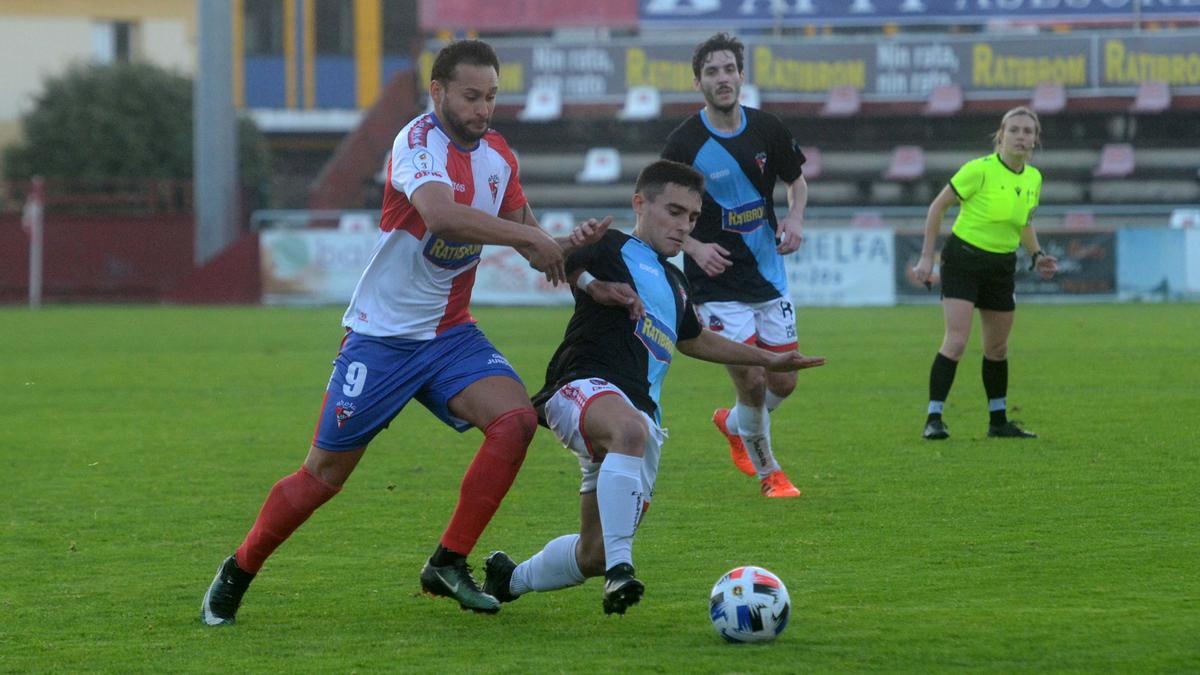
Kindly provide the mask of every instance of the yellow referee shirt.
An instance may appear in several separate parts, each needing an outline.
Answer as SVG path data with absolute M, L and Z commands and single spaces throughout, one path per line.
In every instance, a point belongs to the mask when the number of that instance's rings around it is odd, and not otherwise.
M 1003 163 L 997 153 L 967 161 L 950 180 L 950 186 L 961 202 L 961 207 L 952 229 L 957 237 L 971 245 L 989 252 L 1008 253 L 1015 251 L 1020 244 L 1020 231 L 1030 222 L 1032 215 L 1039 203 L 1042 176 L 1036 168 L 1028 164 L 1019 172 L 1015 172 Z

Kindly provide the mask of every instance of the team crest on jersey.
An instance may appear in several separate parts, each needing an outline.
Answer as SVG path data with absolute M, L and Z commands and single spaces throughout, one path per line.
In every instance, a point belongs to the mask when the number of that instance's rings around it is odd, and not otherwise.
M 752 202 L 730 209 L 722 209 L 722 230 L 743 234 L 748 234 L 767 224 L 766 215 L 766 206 L 764 200 L 760 198 Z
M 649 312 L 635 325 L 635 333 L 640 341 L 644 344 L 651 356 L 662 363 L 670 363 L 676 339 L 674 330 Z
M 767 162 L 767 156 L 766 152 L 760 152 L 755 155 L 755 160 L 761 175 L 761 173 L 765 173 Z
M 424 249 L 424 257 L 435 265 L 444 269 L 459 269 L 469 265 L 479 260 L 483 245 L 477 244 L 466 244 L 446 241 L 440 237 L 433 236 L 427 243 Z
M 722 332 L 725 328 L 723 323 L 721 319 L 714 315 L 709 318 L 708 325 L 709 330 L 716 332 Z
M 1017 186 L 1014 188 L 1018 198 L 1021 194 L 1021 191 L 1022 193 L 1021 187 Z
M 342 428 L 347 420 L 351 418 L 356 411 L 353 403 L 339 400 L 336 405 L 334 410 L 338 428 Z
M 493 202 L 497 201 L 498 193 L 498 189 L 500 180 L 498 175 L 493 174 L 488 177 L 488 185 Z

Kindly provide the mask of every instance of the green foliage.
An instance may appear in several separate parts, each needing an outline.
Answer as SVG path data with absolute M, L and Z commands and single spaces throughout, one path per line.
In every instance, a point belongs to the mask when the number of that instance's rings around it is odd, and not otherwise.
M 24 142 L 6 148 L 4 167 L 8 179 L 22 181 L 37 173 L 49 178 L 105 181 L 115 179 L 190 179 L 193 171 L 193 81 L 182 75 L 145 62 L 123 64 L 74 66 L 61 76 L 49 78 L 31 111 L 22 119 Z M 257 188 L 265 183 L 270 160 L 263 137 L 250 119 L 239 121 L 239 166 L 244 184 Z
M 301 463 L 340 335 L 340 308 L 98 308 L 0 309 L 0 454 L 7 471 L 0 527 L 0 672 L 681 672 L 1196 672 L 1200 667 L 1200 507 L 1200 416 L 1200 362 L 1193 353 L 1200 305 L 1020 306 L 1010 351 L 1014 416 L 1043 437 L 1033 442 L 987 439 L 977 326 L 945 413 L 954 437 L 938 444 L 920 440 L 929 364 L 942 335 L 941 309 L 931 306 L 884 309 L 800 309 L 803 349 L 829 358 L 827 367 L 801 373 L 798 391 L 771 420 L 777 455 L 805 496 L 795 500 L 764 500 L 753 481 L 734 470 L 708 416 L 732 397 L 723 368 L 676 356 L 663 398 L 669 433 L 654 501 L 635 543 L 634 557 L 648 594 L 624 617 L 602 615 L 598 579 L 561 592 L 528 595 L 490 617 L 461 612 L 451 601 L 420 596 L 416 576 L 450 516 L 464 471 L 481 439 L 477 431 L 455 434 L 413 402 L 376 441 L 340 495 L 314 515 L 267 563 L 231 629 L 206 629 L 199 624 L 199 601 L 219 562 L 238 545 L 273 482 Z M 526 559 L 551 538 L 577 529 L 579 471 L 574 459 L 542 428 L 510 493 L 471 557 L 475 566 L 495 547 Z M 748 562 L 779 573 L 794 600 L 792 622 L 778 641 L 764 646 L 725 645 L 708 626 L 707 593 L 719 574 Z M 482 309 L 479 323 L 534 388 L 566 322 L 563 309 Z

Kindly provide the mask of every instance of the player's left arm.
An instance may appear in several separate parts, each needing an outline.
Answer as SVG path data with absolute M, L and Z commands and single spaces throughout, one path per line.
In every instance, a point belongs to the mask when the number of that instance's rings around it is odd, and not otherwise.
M 775 353 L 722 337 L 705 328 L 694 338 L 678 341 L 677 346 L 679 351 L 690 357 L 710 362 L 729 365 L 758 366 L 777 372 L 785 372 L 821 366 L 827 361 L 822 357 L 805 356 L 794 350 L 780 353 Z
M 1036 270 L 1042 279 L 1047 280 L 1053 278 L 1057 271 L 1057 258 L 1043 252 L 1033 225 L 1032 214 L 1025 227 L 1021 229 L 1020 236 L 1022 245 L 1030 255 L 1033 262 L 1031 270 Z
M 563 250 L 565 256 L 582 247 L 599 241 L 607 230 L 612 221 L 612 217 L 608 216 L 601 220 L 591 218 L 580 223 L 567 235 L 553 238 Z M 515 210 L 499 214 L 501 218 L 516 223 L 541 228 L 529 204 L 525 203 L 521 208 Z
M 777 240 L 777 251 L 781 254 L 786 255 L 798 250 L 803 241 L 803 220 L 808 198 L 808 187 L 805 177 L 801 175 L 788 184 L 787 192 L 789 208 L 787 215 L 778 223 Z

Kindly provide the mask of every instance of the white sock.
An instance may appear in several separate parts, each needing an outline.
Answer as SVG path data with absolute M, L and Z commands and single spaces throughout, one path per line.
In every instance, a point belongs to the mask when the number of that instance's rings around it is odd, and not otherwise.
M 779 396 L 768 389 L 765 394 L 764 404 L 769 414 L 778 409 L 782 403 L 788 397 L 784 396 Z
M 597 498 L 604 542 L 606 570 L 620 563 L 632 563 L 632 541 L 642 512 L 644 501 L 641 476 L 644 458 L 609 452 L 602 462 L 597 481 Z
M 510 592 L 515 596 L 531 591 L 541 592 L 550 591 L 582 584 L 585 578 L 578 566 L 576 555 L 576 545 L 580 537 L 579 533 L 561 536 L 547 543 L 544 548 L 530 559 L 522 562 L 514 569 L 510 582 Z
M 735 401 L 734 406 L 729 409 L 729 413 L 726 419 L 725 427 L 728 433 L 737 435 L 738 431 L 738 424 L 737 405 Z
M 760 479 L 766 478 L 770 473 L 781 469 L 772 454 L 769 429 L 770 425 L 769 415 L 765 407 L 755 408 L 739 404 L 739 435 L 742 439 L 747 449 L 747 453 Z

